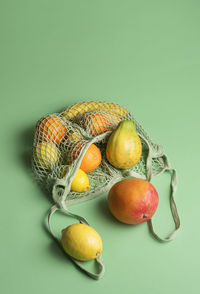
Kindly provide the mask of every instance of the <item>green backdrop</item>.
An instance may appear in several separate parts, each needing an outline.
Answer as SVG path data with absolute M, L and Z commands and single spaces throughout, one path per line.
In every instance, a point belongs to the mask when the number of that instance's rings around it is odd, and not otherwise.
M 152 293 L 157 294 L 198 293 L 200 289 L 199 282 L 200 255 L 199 250 L 200 239 L 199 226 L 199 150 L 200 146 L 199 129 L 200 59 L 199 18 L 200 2 L 196 0 L 141 1 L 95 0 L 74 1 L 64 0 L 17 0 L 0 0 L 0 18 L 1 44 L 0 48 L 1 136 L 1 242 L 0 259 L 1 293 L 30 293 L 89 293 Z M 181 229 L 176 239 L 169 243 L 162 244 L 154 240 L 149 233 L 146 223 L 136 226 L 123 225 L 113 219 L 108 210 L 105 194 L 96 199 L 71 207 L 72 211 L 84 216 L 102 236 L 104 248 L 103 257 L 106 268 L 105 276 L 99 281 L 92 280 L 81 272 L 70 262 L 48 234 L 45 228 L 46 213 L 50 206 L 51 195 L 46 195 L 33 180 L 30 168 L 30 152 L 35 124 L 37 120 L 48 113 L 58 111 L 75 102 L 94 99 L 115 102 L 123 105 L 130 110 L 155 142 L 161 144 L 178 174 L 178 188 L 175 197 L 181 220 Z M 157 232 L 164 238 L 173 228 L 169 205 L 169 175 L 162 175 L 152 181 L 160 195 L 159 207 L 153 219 Z M 59 214 L 54 217 L 54 224 L 57 232 L 75 221 L 66 216 Z

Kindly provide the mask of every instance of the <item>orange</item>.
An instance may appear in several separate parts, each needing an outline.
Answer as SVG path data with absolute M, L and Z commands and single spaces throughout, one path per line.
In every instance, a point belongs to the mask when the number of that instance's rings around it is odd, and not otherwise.
M 84 172 L 88 173 L 94 170 L 100 165 L 102 158 L 101 152 L 99 148 L 94 144 L 91 144 L 89 148 L 87 150 L 82 160 L 80 167 Z M 72 162 L 79 156 L 80 152 L 84 145 L 84 143 L 79 142 L 79 143 L 75 145 L 70 155 L 70 162 Z
M 83 120 L 83 126 L 86 130 L 88 128 L 91 135 L 94 136 L 99 135 L 111 130 L 119 123 L 119 119 L 116 119 L 116 116 L 114 117 L 110 114 L 109 113 L 106 115 L 102 113 L 96 112 L 98 113 L 90 113 L 85 116 Z
M 45 141 L 49 141 L 49 140 L 54 143 L 59 144 L 64 140 L 64 137 L 67 131 L 64 120 L 54 115 L 49 115 L 40 120 L 37 125 L 37 130 L 39 134 L 39 139 Z

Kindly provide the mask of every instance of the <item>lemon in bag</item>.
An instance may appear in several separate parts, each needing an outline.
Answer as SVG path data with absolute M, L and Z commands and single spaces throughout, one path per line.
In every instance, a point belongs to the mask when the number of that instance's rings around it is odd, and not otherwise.
M 38 165 L 39 166 L 44 168 L 49 169 L 54 166 L 55 166 L 58 161 L 58 152 L 56 147 L 53 143 L 49 143 L 44 141 L 39 143 L 33 148 L 33 156 L 34 160 Z
M 87 175 L 83 170 L 79 169 L 78 170 L 72 182 L 71 187 L 71 191 L 80 193 L 85 192 L 87 192 L 90 188 L 89 179 Z

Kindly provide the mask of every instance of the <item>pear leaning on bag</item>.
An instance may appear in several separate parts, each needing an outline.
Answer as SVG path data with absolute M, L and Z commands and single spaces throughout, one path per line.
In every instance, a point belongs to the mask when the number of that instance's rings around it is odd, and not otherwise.
M 106 156 L 108 161 L 115 167 L 121 169 L 127 169 L 131 168 L 135 165 L 137 164 L 141 157 L 142 151 L 142 145 L 139 137 L 136 131 L 135 126 L 133 122 L 129 120 L 125 120 L 125 121 L 120 122 L 117 128 L 111 135 L 108 140 L 106 148 Z

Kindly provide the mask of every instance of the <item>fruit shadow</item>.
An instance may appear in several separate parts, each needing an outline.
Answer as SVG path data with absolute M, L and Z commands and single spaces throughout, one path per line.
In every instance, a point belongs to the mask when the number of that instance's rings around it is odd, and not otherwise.
M 30 180 L 35 184 L 49 202 L 53 204 L 53 201 L 51 197 L 51 193 L 42 185 L 37 181 L 34 173 L 32 167 L 32 148 L 34 139 L 35 129 L 36 124 L 32 124 L 27 128 L 22 131 L 19 135 L 19 142 L 18 151 L 19 149 L 18 155 L 20 159 L 20 162 L 29 176 Z
M 32 125 L 27 128 L 28 129 L 23 130 L 19 137 L 20 144 L 19 149 L 19 155 L 22 163 L 26 171 L 30 172 L 31 171 L 31 167 L 32 149 L 33 142 L 35 127 L 35 125 Z
M 138 229 L 138 226 L 134 225 L 131 225 L 123 223 L 117 220 L 111 213 L 109 209 L 107 199 L 107 194 L 106 197 L 101 197 L 98 202 L 97 204 L 97 208 L 99 212 L 105 220 L 114 226 L 122 227 L 128 229 Z
M 60 243 L 52 238 L 52 240 L 49 244 L 48 248 L 47 249 L 50 253 L 52 257 L 56 259 L 56 262 L 59 262 L 66 265 L 69 269 L 69 267 L 73 267 L 79 271 L 81 273 L 85 274 L 86 277 L 89 278 L 89 275 L 75 263 L 74 263 L 72 259 L 63 249 Z M 79 261 L 81 264 L 83 266 L 89 271 L 93 273 L 98 273 L 100 269 L 100 267 L 98 263 L 94 260 L 89 260 L 91 261 Z
M 98 212 L 109 225 L 111 227 L 114 229 L 115 228 L 122 228 L 123 231 L 127 231 L 129 232 L 130 230 L 135 232 L 141 229 L 141 227 L 146 227 L 147 232 L 149 235 L 149 237 L 155 240 L 157 239 L 152 235 L 150 228 L 150 224 L 149 222 L 145 222 L 138 225 L 130 224 L 126 224 L 119 221 L 112 215 L 109 209 L 106 197 L 102 197 L 98 202 L 96 205 L 96 208 Z

